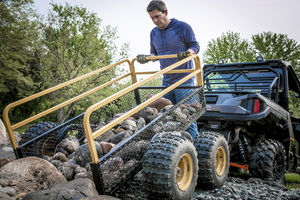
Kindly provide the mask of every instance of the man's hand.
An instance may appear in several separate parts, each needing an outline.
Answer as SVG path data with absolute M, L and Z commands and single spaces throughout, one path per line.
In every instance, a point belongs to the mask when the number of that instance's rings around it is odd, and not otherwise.
M 148 61 L 150 61 L 145 58 L 151 55 L 138 54 L 140 55 L 137 55 L 137 62 L 141 63 L 139 64 L 144 64 L 148 62 Z
M 178 60 L 181 60 L 189 56 L 190 55 L 191 55 L 190 51 L 186 51 L 184 52 L 179 52 L 177 55 Z

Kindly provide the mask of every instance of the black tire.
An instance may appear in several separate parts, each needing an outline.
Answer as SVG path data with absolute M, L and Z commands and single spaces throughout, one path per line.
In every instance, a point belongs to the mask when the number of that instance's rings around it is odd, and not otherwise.
M 145 153 L 142 172 L 144 179 L 144 187 L 149 196 L 150 199 L 176 199 L 180 200 L 191 199 L 196 186 L 198 170 L 197 162 L 197 154 L 195 148 L 190 140 L 184 137 L 179 133 L 166 133 L 159 137 L 159 136 L 154 139 L 149 146 L 148 151 Z
M 249 168 L 250 176 L 260 178 L 266 180 L 271 180 L 283 183 L 284 181 L 286 165 L 286 156 L 284 146 L 279 142 L 275 140 L 269 139 L 268 140 L 264 140 L 259 142 L 255 147 L 251 154 Z
M 204 189 L 211 189 L 216 188 L 222 186 L 225 182 L 229 172 L 229 159 L 230 161 L 228 146 L 226 139 L 221 135 L 217 133 L 209 131 L 198 132 L 200 133 L 194 138 L 194 144 L 196 148 L 198 155 L 198 164 L 199 168 L 198 175 L 198 183 L 197 187 Z
M 56 142 L 56 137 L 52 133 L 49 137 L 45 136 L 39 140 L 36 141 L 32 144 L 22 147 L 21 149 L 23 156 L 23 157 L 30 156 L 34 156 L 41 157 L 45 155 L 49 155 L 49 156 L 54 153 L 57 141 Z M 57 124 L 53 122 L 50 122 L 47 121 L 43 122 L 39 122 L 29 127 L 21 137 L 20 144 L 23 144 L 27 142 L 53 128 L 57 126 Z

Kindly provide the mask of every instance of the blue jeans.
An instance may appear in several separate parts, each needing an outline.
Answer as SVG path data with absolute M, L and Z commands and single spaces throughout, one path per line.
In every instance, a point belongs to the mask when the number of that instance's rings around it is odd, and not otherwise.
M 174 105 L 178 103 L 183 99 L 192 93 L 193 93 L 194 90 L 192 89 L 175 89 L 164 95 L 164 98 L 166 98 L 170 100 Z M 198 133 L 197 123 L 196 121 L 191 124 L 191 126 L 185 131 L 189 132 L 193 139 Z M 194 82 L 187 82 L 189 83 L 184 83 L 179 86 L 195 86 Z M 164 88 L 165 87 L 168 87 L 173 84 L 163 83 Z

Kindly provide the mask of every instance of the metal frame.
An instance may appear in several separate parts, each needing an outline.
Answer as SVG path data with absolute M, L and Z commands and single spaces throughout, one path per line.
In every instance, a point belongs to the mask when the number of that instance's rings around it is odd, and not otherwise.
M 96 147 L 94 141 L 96 138 L 115 126 L 116 125 L 129 117 L 161 97 L 165 94 L 174 89 L 183 83 L 191 78 L 196 75 L 197 79 L 197 85 L 201 87 L 203 86 L 202 71 L 200 63 L 200 59 L 198 55 L 192 55 L 188 57 L 173 64 L 168 67 L 156 72 L 151 76 L 139 82 L 137 82 L 128 87 L 123 90 L 118 92 L 111 96 L 89 107 L 86 111 L 83 120 L 84 128 L 88 143 L 93 164 L 94 163 L 98 163 L 99 158 L 96 151 Z M 140 86 L 156 78 L 165 73 L 174 73 L 170 71 L 190 60 L 194 59 L 195 66 L 195 70 L 176 70 L 176 73 L 184 73 L 191 72 L 191 73 L 177 82 L 163 90 L 146 101 L 127 112 L 123 115 L 104 126 L 100 129 L 92 133 L 92 131 L 89 119 L 92 113 L 116 99 L 136 89 Z M 173 55 L 155 56 L 147 57 L 148 60 L 153 60 L 171 58 L 176 58 L 177 56 L 176 54 L 172 54 Z M 134 69 L 133 65 L 136 60 L 136 58 L 131 61 L 132 69 Z M 138 73 L 141 74 L 148 74 L 152 72 L 147 72 L 145 73 Z M 133 75 L 136 76 L 136 74 Z
M 137 61 L 135 57 L 131 62 L 127 59 L 121 61 L 104 67 L 78 77 L 32 95 L 12 103 L 6 106 L 3 112 L 3 117 L 4 123 L 8 132 L 11 143 L 16 155 L 18 146 L 13 132 L 14 130 L 40 118 L 61 108 L 79 100 L 119 81 L 127 77 L 131 76 L 132 85 L 121 91 L 89 107 L 84 116 L 84 127 L 88 142 L 93 162 L 97 164 L 98 158 L 95 150 L 94 139 L 121 121 L 145 107 L 184 82 L 194 76 L 197 78 L 197 85 L 201 87 L 203 86 L 203 80 L 202 78 L 203 74 L 200 62 L 200 59 L 198 55 L 190 55 L 190 56 L 162 70 L 155 72 L 135 72 L 134 62 Z M 14 108 L 23 104 L 60 89 L 95 75 L 127 62 L 129 65 L 130 73 L 124 75 L 94 88 L 68 100 L 24 120 L 15 124 L 11 124 L 11 120 L 9 118 L 9 111 Z M 154 96 L 142 104 L 129 111 L 125 114 L 97 131 L 93 133 L 92 132 L 89 120 L 91 113 L 102 107 L 110 102 L 127 93 L 158 77 L 165 73 L 191 73 L 181 80 L 167 88 L 158 94 Z M 195 68 L 194 70 L 172 70 L 175 68 L 193 59 L 194 60 Z M 147 57 L 148 60 L 153 60 L 171 58 L 177 58 L 176 53 L 171 55 L 155 56 Z M 137 83 L 137 75 L 144 75 L 147 74 L 153 74 L 153 75 Z

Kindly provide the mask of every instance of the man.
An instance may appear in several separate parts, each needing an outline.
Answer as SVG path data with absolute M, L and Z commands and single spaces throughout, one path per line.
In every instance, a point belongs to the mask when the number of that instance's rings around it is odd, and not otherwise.
M 156 27 L 152 29 L 150 36 L 151 55 L 160 55 L 177 54 L 177 58 L 165 59 L 160 59 L 160 64 L 161 70 L 173 64 L 179 60 L 186 58 L 189 54 L 193 54 L 198 53 L 200 48 L 193 31 L 190 25 L 186 23 L 173 18 L 171 19 L 168 18 L 168 11 L 166 6 L 164 2 L 160 0 L 152 0 L 147 7 L 147 11 L 149 15 Z M 188 89 L 176 89 L 163 96 L 172 101 L 173 105 L 177 103 L 181 100 L 188 95 L 192 93 L 192 90 Z M 173 84 L 187 75 L 187 73 L 179 73 L 175 74 L 163 74 L 163 86 L 167 87 Z M 196 121 L 186 130 L 192 135 L 190 136 L 195 137 L 198 131 Z M 176 68 L 177 69 L 192 69 L 194 68 L 192 60 Z M 195 86 L 195 76 L 185 82 L 180 86 Z M 137 55 L 137 61 L 142 64 L 148 62 L 146 59 L 147 55 Z

